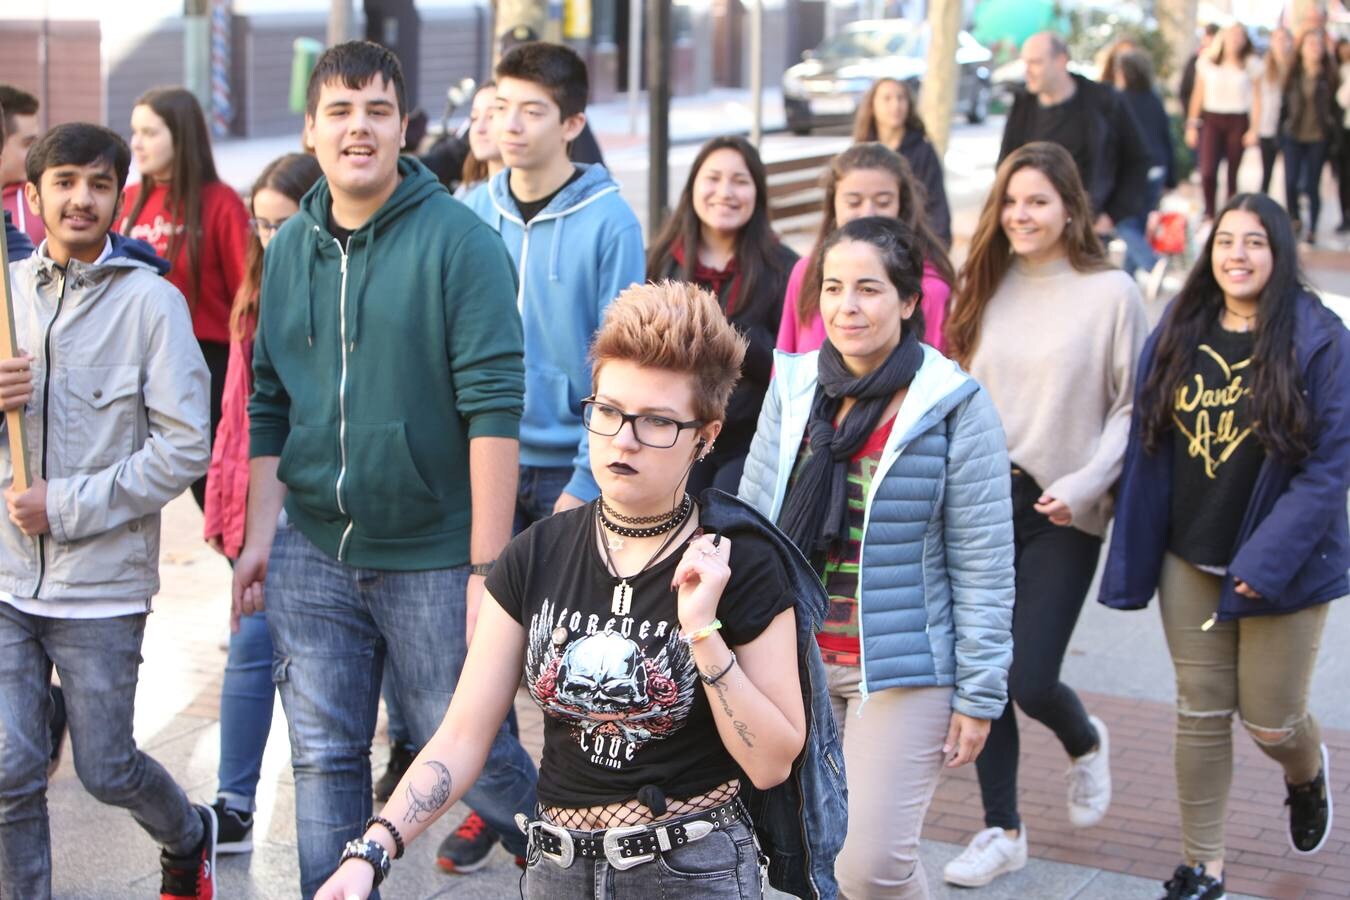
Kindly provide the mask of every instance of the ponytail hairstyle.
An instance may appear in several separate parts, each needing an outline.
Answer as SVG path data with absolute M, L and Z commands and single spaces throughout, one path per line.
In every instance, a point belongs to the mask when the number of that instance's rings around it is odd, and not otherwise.
M 914 333 L 921 341 L 925 332 L 925 320 L 921 302 L 923 272 L 925 258 L 916 233 L 905 220 L 882 216 L 870 216 L 854 220 L 833 231 L 820 245 L 821 258 L 840 243 L 851 241 L 868 244 L 878 251 L 889 281 L 895 288 L 901 301 L 916 299 L 912 315 L 902 322 L 902 339 L 906 333 Z M 817 297 L 820 292 L 821 284 L 819 279 L 815 285 Z
M 1102 244 L 1093 230 L 1090 203 L 1073 159 L 1060 144 L 1039 141 L 1024 145 L 1009 155 L 998 168 L 994 184 L 983 207 L 955 293 L 955 306 L 944 326 L 946 341 L 953 359 L 968 368 L 979 342 L 985 309 L 1012 265 L 1014 254 L 1002 224 L 1002 210 L 1011 179 L 1016 172 L 1030 167 L 1044 175 L 1060 198 L 1069 220 L 1060 239 L 1073 270 L 1086 273 L 1112 268 Z
M 204 114 L 195 96 L 184 87 L 154 88 L 141 95 L 134 105 L 148 107 L 165 122 L 172 140 L 173 160 L 166 205 L 174 227 L 170 236 L 166 258 L 175 261 L 185 244 L 190 278 L 187 301 L 190 310 L 195 310 L 201 283 L 202 195 L 206 185 L 219 181 Z M 124 221 L 130 226 L 135 224 L 156 184 L 155 179 L 147 173 L 141 173 L 142 184 L 135 203 Z
M 297 152 L 284 155 L 270 162 L 254 183 L 250 193 L 249 208 L 253 213 L 253 198 L 265 188 L 275 191 L 298 203 L 323 174 L 316 158 L 310 154 Z M 232 340 L 244 340 L 251 332 L 258 314 L 263 265 L 263 247 L 255 229 L 250 233 L 244 275 L 232 305 L 229 326 Z
M 1297 246 L 1289 217 L 1281 206 L 1264 194 L 1246 193 L 1237 195 L 1221 210 L 1199 257 L 1160 325 L 1152 365 L 1142 387 L 1138 403 L 1144 449 L 1152 453 L 1158 450 L 1164 435 L 1173 428 L 1173 407 L 1177 391 L 1192 372 L 1204 334 L 1222 313 L 1225 298 L 1216 278 L 1212 258 L 1216 237 L 1226 215 L 1236 210 L 1256 214 L 1265 232 L 1273 258 L 1272 272 L 1257 300 L 1257 323 L 1251 363 L 1250 398 L 1255 434 L 1269 455 L 1294 465 L 1310 454 L 1309 437 L 1312 422 L 1295 353 L 1295 314 L 1299 296 L 1305 289 L 1298 263 Z
M 810 256 L 797 302 L 796 318 L 802 326 L 808 325 L 818 313 L 823 261 L 822 245 L 838 226 L 835 204 L 839 182 L 851 172 L 867 170 L 884 172 L 892 176 L 896 182 L 900 220 L 905 222 L 912 234 L 912 241 L 924 260 L 937 269 L 939 276 L 950 284 L 955 285 L 956 275 L 943 244 L 929 226 L 927 219 L 924 187 L 914 176 L 906 160 L 897 152 L 875 141 L 853 145 L 833 158 L 823 177 L 823 186 L 825 193 L 822 221 L 813 252 Z

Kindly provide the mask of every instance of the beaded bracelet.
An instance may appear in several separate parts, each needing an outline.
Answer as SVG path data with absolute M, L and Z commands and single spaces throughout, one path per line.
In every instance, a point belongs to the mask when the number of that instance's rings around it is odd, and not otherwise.
M 715 618 L 710 624 L 691 633 L 687 634 L 681 635 L 681 639 L 687 644 L 691 645 L 700 641 L 708 637 L 718 630 L 724 627 L 720 620 Z
M 402 836 L 394 825 L 388 820 L 382 816 L 374 815 L 368 819 L 363 828 L 363 833 L 371 828 L 372 825 L 378 825 L 382 827 L 390 834 L 394 841 L 396 849 L 393 859 L 398 860 L 404 855 L 405 845 Z

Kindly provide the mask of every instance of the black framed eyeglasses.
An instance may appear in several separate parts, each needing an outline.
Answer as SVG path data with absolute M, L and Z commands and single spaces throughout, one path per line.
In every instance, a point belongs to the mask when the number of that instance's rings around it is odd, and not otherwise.
M 590 432 L 604 436 L 615 436 L 620 432 L 625 423 L 631 425 L 635 437 L 640 444 L 657 449 L 665 449 L 674 446 L 682 430 L 702 427 L 706 424 L 703 420 L 679 421 L 658 415 L 625 413 L 611 405 L 590 398 L 581 402 L 583 424 Z

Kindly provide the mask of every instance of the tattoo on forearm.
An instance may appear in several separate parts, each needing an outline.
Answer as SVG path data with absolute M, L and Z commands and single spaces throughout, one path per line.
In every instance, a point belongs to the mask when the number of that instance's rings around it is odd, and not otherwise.
M 729 705 L 725 692 L 725 685 L 720 682 L 712 686 L 720 706 L 727 718 L 732 720 L 733 726 L 740 738 L 747 747 L 753 748 L 753 742 L 754 734 L 743 721 L 736 719 L 735 714 Z M 714 665 L 709 670 L 709 677 L 715 677 L 723 671 L 722 667 Z
M 450 797 L 452 781 L 448 769 L 438 761 L 433 760 L 424 764 L 435 773 L 436 782 L 427 793 L 419 792 L 415 784 L 410 783 L 406 792 L 408 808 L 403 817 L 406 823 L 418 823 L 430 821 L 447 803 Z

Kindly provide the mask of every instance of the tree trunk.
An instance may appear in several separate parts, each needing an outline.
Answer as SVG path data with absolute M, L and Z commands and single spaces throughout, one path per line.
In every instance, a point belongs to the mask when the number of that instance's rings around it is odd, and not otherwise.
M 927 19 L 931 32 L 927 60 L 927 75 L 923 83 L 919 103 L 919 111 L 930 139 L 941 158 L 947 147 L 957 94 L 959 73 L 956 57 L 962 12 L 961 0 L 930 0 Z
M 331 0 L 327 34 L 327 43 L 329 47 L 351 40 L 352 36 L 351 22 L 352 14 L 351 0 Z
M 1157 0 L 1154 11 L 1160 33 L 1167 46 L 1170 72 L 1179 79 L 1196 47 L 1197 10 L 1198 0 Z

